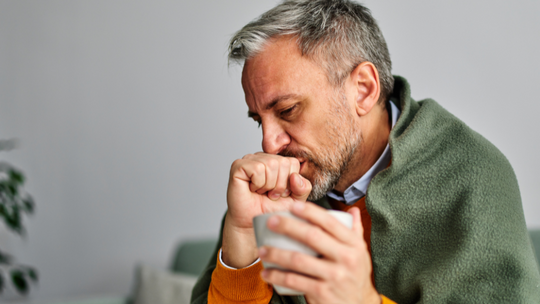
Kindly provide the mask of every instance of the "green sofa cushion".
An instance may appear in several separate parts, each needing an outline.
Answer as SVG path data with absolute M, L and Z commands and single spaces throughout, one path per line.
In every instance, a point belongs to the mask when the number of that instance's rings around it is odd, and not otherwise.
M 180 272 L 199 276 L 207 265 L 211 258 L 218 258 L 216 257 L 211 257 L 217 243 L 217 239 L 211 239 L 195 240 L 185 241 L 179 244 L 174 254 L 171 269 L 174 272 Z

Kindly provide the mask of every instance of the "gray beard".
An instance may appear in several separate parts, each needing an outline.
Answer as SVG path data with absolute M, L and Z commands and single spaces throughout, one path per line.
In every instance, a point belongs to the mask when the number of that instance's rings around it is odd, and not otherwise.
M 327 194 L 326 193 L 334 188 L 342 176 L 348 169 L 349 164 L 354 155 L 356 150 L 359 145 L 360 141 L 352 139 L 354 140 L 344 144 L 346 145 L 340 147 L 336 154 L 325 157 L 323 163 L 315 165 L 316 169 L 312 182 L 312 190 L 308 197 L 308 201 L 315 201 L 320 199 Z
M 328 145 L 323 145 L 320 150 L 309 153 L 300 150 L 295 151 L 287 149 L 283 150 L 279 155 L 305 159 L 315 167 L 314 173 L 310 181 L 312 185 L 312 189 L 307 199 L 310 201 L 315 201 L 321 199 L 326 193 L 334 188 L 344 173 L 347 172 L 349 163 L 353 158 L 358 147 L 360 147 L 362 137 L 360 131 L 355 127 L 354 118 L 350 112 L 348 112 L 346 98 L 342 91 L 337 91 L 334 99 L 335 105 L 334 112 L 330 113 L 326 123 L 326 127 L 328 138 Z
M 308 197 L 308 201 L 315 201 L 321 199 L 326 193 L 334 188 L 344 173 L 348 171 L 349 164 L 361 143 L 361 134 L 353 125 L 348 125 L 346 130 L 343 130 L 344 125 L 333 125 L 329 133 L 331 140 L 335 145 L 333 150 L 329 144 L 326 149 L 313 153 L 308 153 L 304 151 L 294 151 L 286 149 L 280 153 L 280 155 L 305 159 L 315 167 L 314 173 L 310 180 L 312 185 L 312 189 Z

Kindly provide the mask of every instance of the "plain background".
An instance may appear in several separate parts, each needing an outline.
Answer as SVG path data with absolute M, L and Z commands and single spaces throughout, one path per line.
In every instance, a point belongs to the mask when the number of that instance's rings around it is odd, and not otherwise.
M 40 284 L 31 294 L 37 300 L 100 295 L 124 295 L 129 292 L 136 263 L 142 262 L 165 268 L 170 261 L 172 248 L 179 242 L 190 238 L 216 236 L 221 218 L 226 207 L 225 194 L 230 163 L 246 154 L 260 150 L 261 132 L 247 117 L 240 82 L 240 67 L 227 68 L 226 49 L 228 40 L 235 31 L 277 3 L 273 0 L 195 1 L 52 1 L 0 0 L 0 139 L 19 138 L 21 145 L 16 151 L 0 152 L 0 159 L 6 160 L 24 171 L 28 179 L 26 189 L 36 198 L 37 214 L 25 220 L 28 236 L 22 240 L 0 228 L 0 248 L 11 252 L 22 262 L 35 266 L 40 271 Z M 393 73 L 406 76 L 412 87 L 412 96 L 418 100 L 431 97 L 495 144 L 508 158 L 515 170 L 520 185 L 527 226 L 540 227 L 539 183 L 540 155 L 538 116 L 540 112 L 537 87 L 540 82 L 540 2 L 536 0 L 504 1 L 418 1 L 370 1 L 364 3 L 371 9 L 386 37 L 394 64 Z

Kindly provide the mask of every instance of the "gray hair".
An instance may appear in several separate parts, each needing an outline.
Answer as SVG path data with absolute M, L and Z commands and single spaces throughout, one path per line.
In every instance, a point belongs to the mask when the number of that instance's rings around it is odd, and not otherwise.
M 242 62 L 258 54 L 271 38 L 286 35 L 295 35 L 302 54 L 316 61 L 326 72 L 329 82 L 336 87 L 341 87 L 348 76 L 360 63 L 368 61 L 374 64 L 379 74 L 381 85 L 381 95 L 380 102 L 390 95 L 393 89 L 394 81 L 391 71 L 391 60 L 385 40 L 374 18 L 366 7 L 348 0 L 286 0 L 248 24 L 235 34 L 230 41 L 228 57 L 230 61 Z

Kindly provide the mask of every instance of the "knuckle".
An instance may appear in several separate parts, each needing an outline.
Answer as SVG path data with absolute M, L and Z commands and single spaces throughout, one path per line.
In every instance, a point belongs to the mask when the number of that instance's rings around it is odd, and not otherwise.
M 267 163 L 268 167 L 274 170 L 278 168 L 279 166 L 279 161 L 275 159 L 270 158 L 270 159 L 267 160 Z
M 231 177 L 242 167 L 243 159 L 236 159 L 231 165 L 230 171 L 230 175 Z
M 324 227 L 328 227 L 329 229 L 334 230 L 338 228 L 343 225 L 343 224 L 339 222 L 336 218 L 332 217 L 326 217 L 322 220 L 323 222 Z
M 259 162 L 254 165 L 255 172 L 256 171 L 260 173 L 262 173 L 266 170 L 266 166 L 262 163 Z
M 358 265 L 357 264 L 356 256 L 352 254 L 349 251 L 342 256 L 342 260 L 344 264 L 350 268 L 354 268 Z
M 231 171 L 232 171 L 237 167 L 239 166 L 242 160 L 240 159 L 238 159 L 234 161 L 233 162 L 231 165 Z
M 319 228 L 317 227 L 309 227 L 306 233 L 306 241 L 309 243 L 315 243 L 320 240 L 321 234 L 321 232 Z
M 291 166 L 291 158 L 289 157 L 284 157 L 281 159 L 280 166 L 283 168 L 287 168 Z
M 294 286 L 296 281 L 294 274 L 288 272 L 284 274 L 284 276 L 283 281 L 285 286 Z
M 297 267 L 302 268 L 303 261 L 302 256 L 299 252 L 293 252 L 291 255 L 290 260 L 290 264 Z

